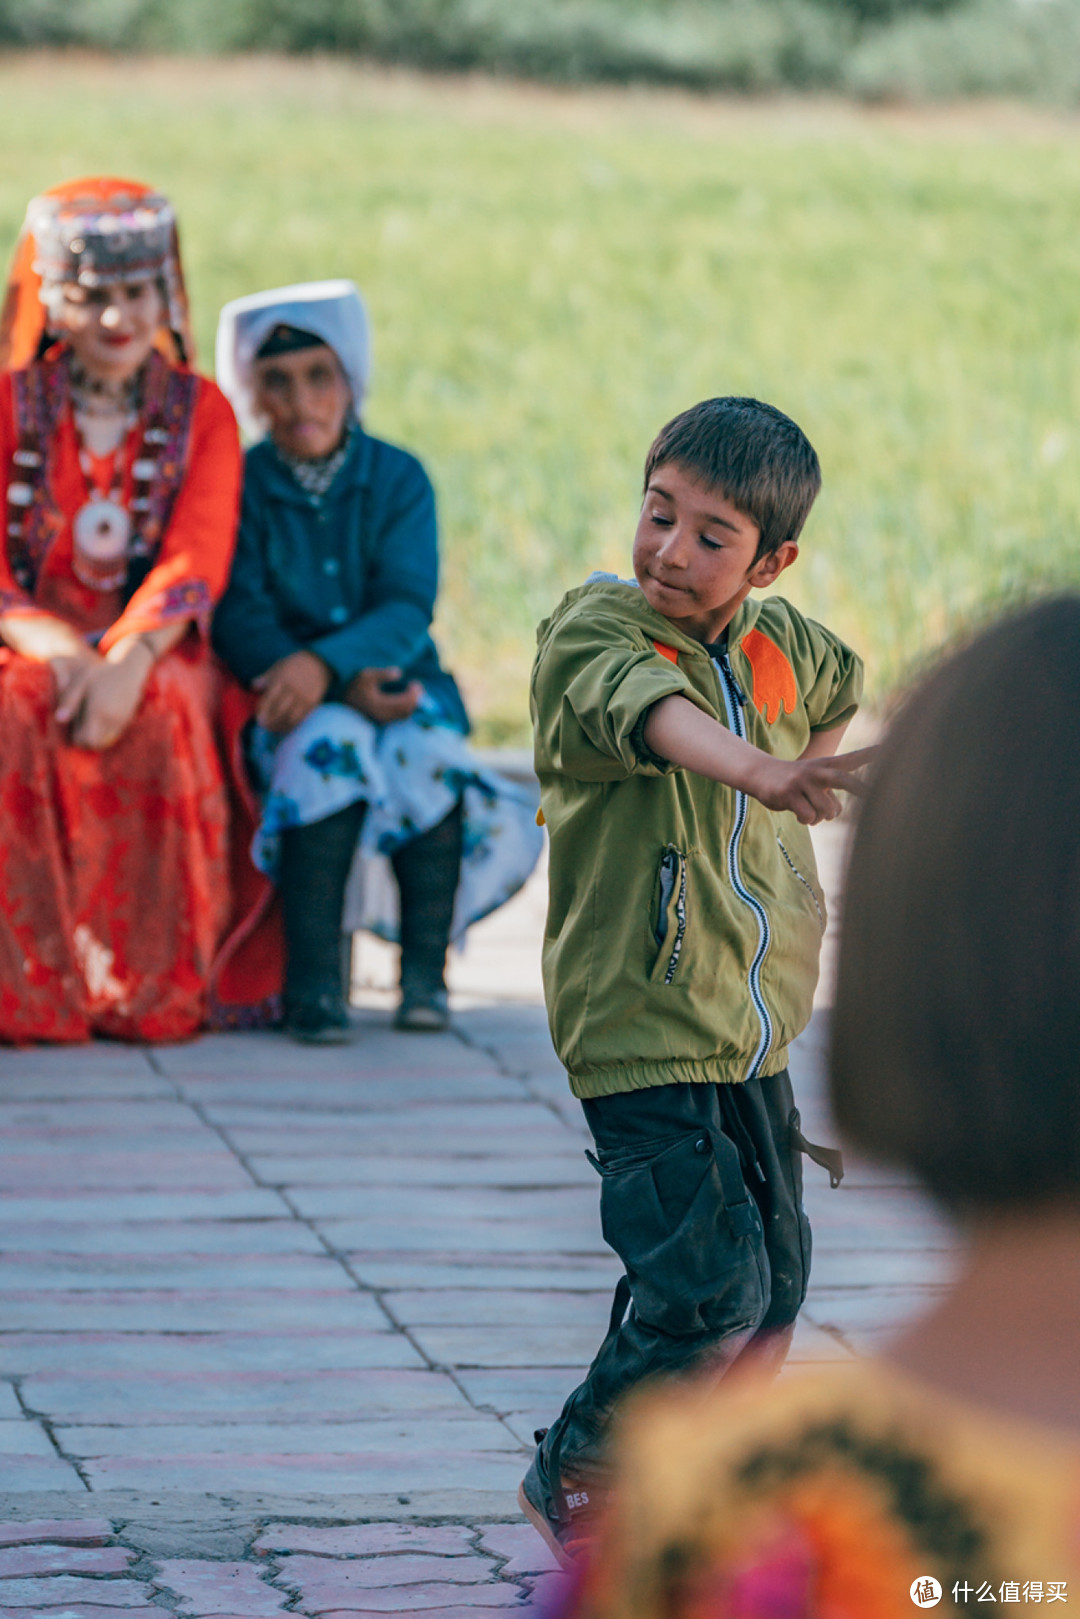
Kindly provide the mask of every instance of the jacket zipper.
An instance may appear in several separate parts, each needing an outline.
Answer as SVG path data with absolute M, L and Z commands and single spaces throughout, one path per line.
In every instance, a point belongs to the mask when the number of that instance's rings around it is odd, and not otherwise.
M 776 841 L 784 859 L 789 868 L 798 881 L 804 886 L 810 895 L 817 913 L 821 929 L 824 934 L 825 927 L 825 918 L 817 896 L 812 885 L 802 872 L 795 864 L 779 835 L 777 835 Z
M 661 862 L 660 887 L 660 912 L 656 934 L 658 948 L 662 949 L 667 935 L 667 909 L 674 892 L 676 925 L 675 934 L 663 982 L 668 987 L 673 981 L 680 957 L 685 935 L 687 915 L 686 906 L 687 877 L 685 856 L 673 845 L 668 845 Z
M 746 1079 L 756 1078 L 772 1044 L 773 1024 L 761 988 L 761 967 L 771 942 L 771 926 L 764 904 L 744 885 L 739 865 L 739 852 L 748 812 L 748 800 L 745 791 L 735 789 L 735 822 L 727 845 L 727 869 L 732 886 L 738 896 L 754 914 L 758 925 L 758 945 L 748 972 L 749 992 L 759 1019 L 761 1034 Z M 742 710 L 745 700 L 734 675 L 727 651 L 712 654 L 718 669 L 729 729 L 741 740 L 747 739 Z

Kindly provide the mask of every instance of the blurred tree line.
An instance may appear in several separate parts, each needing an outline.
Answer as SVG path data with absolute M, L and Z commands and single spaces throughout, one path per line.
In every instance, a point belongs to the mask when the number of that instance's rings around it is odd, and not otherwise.
M 237 52 L 242 51 L 335 52 L 434 69 L 485 70 L 562 81 L 642 81 L 750 91 L 784 87 L 841 89 L 865 95 L 944 95 L 971 92 L 1041 94 L 1074 101 L 1080 94 L 1080 0 L 0 0 L 0 45 L 23 46 L 68 45 L 119 51 Z

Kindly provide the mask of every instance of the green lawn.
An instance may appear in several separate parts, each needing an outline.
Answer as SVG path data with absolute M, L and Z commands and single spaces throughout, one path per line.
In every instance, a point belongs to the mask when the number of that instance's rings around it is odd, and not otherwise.
M 594 566 L 627 571 L 644 451 L 660 423 L 709 393 L 756 393 L 792 413 L 822 455 L 826 485 L 785 590 L 865 652 L 875 699 L 980 605 L 1078 574 L 1080 498 L 1080 125 L 971 113 L 935 123 L 826 108 L 727 107 L 659 95 L 536 92 L 269 62 L 106 65 L 41 59 L 0 63 L 0 252 L 8 253 L 30 193 L 76 173 L 109 168 L 155 181 L 173 197 L 180 214 L 203 363 L 210 363 L 216 309 L 228 297 L 281 282 L 341 274 L 354 276 L 369 298 L 377 344 L 370 428 L 414 448 L 429 465 L 441 497 L 445 566 L 438 634 L 489 741 L 525 740 L 527 678 L 536 621 Z

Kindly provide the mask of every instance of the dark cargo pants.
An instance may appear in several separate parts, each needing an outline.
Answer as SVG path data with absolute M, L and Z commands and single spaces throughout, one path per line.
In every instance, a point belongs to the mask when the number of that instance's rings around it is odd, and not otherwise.
M 544 1441 L 544 1457 L 552 1477 L 587 1477 L 601 1459 L 605 1432 L 616 1403 L 633 1386 L 651 1378 L 695 1371 L 721 1375 L 757 1335 L 791 1326 L 805 1297 L 811 1258 L 810 1227 L 803 1209 L 799 1122 L 787 1069 L 775 1075 L 736 1084 L 671 1084 L 584 1101 L 583 1106 L 597 1151 L 589 1155 L 601 1176 L 601 1218 L 604 1237 L 624 1264 L 626 1275 L 617 1288 L 609 1331 L 583 1382 L 570 1397 Z

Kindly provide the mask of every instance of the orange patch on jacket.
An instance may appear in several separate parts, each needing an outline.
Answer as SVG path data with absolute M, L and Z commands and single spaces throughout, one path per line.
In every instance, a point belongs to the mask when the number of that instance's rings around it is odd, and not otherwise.
M 656 651 L 659 655 L 674 664 L 678 663 L 678 655 L 677 650 L 661 642 L 654 640 L 653 644 Z
M 794 669 L 782 649 L 755 627 L 742 638 L 741 647 L 751 665 L 752 677 L 752 702 L 769 724 L 775 723 L 782 712 L 790 714 L 795 711 L 798 698 L 798 690 Z

